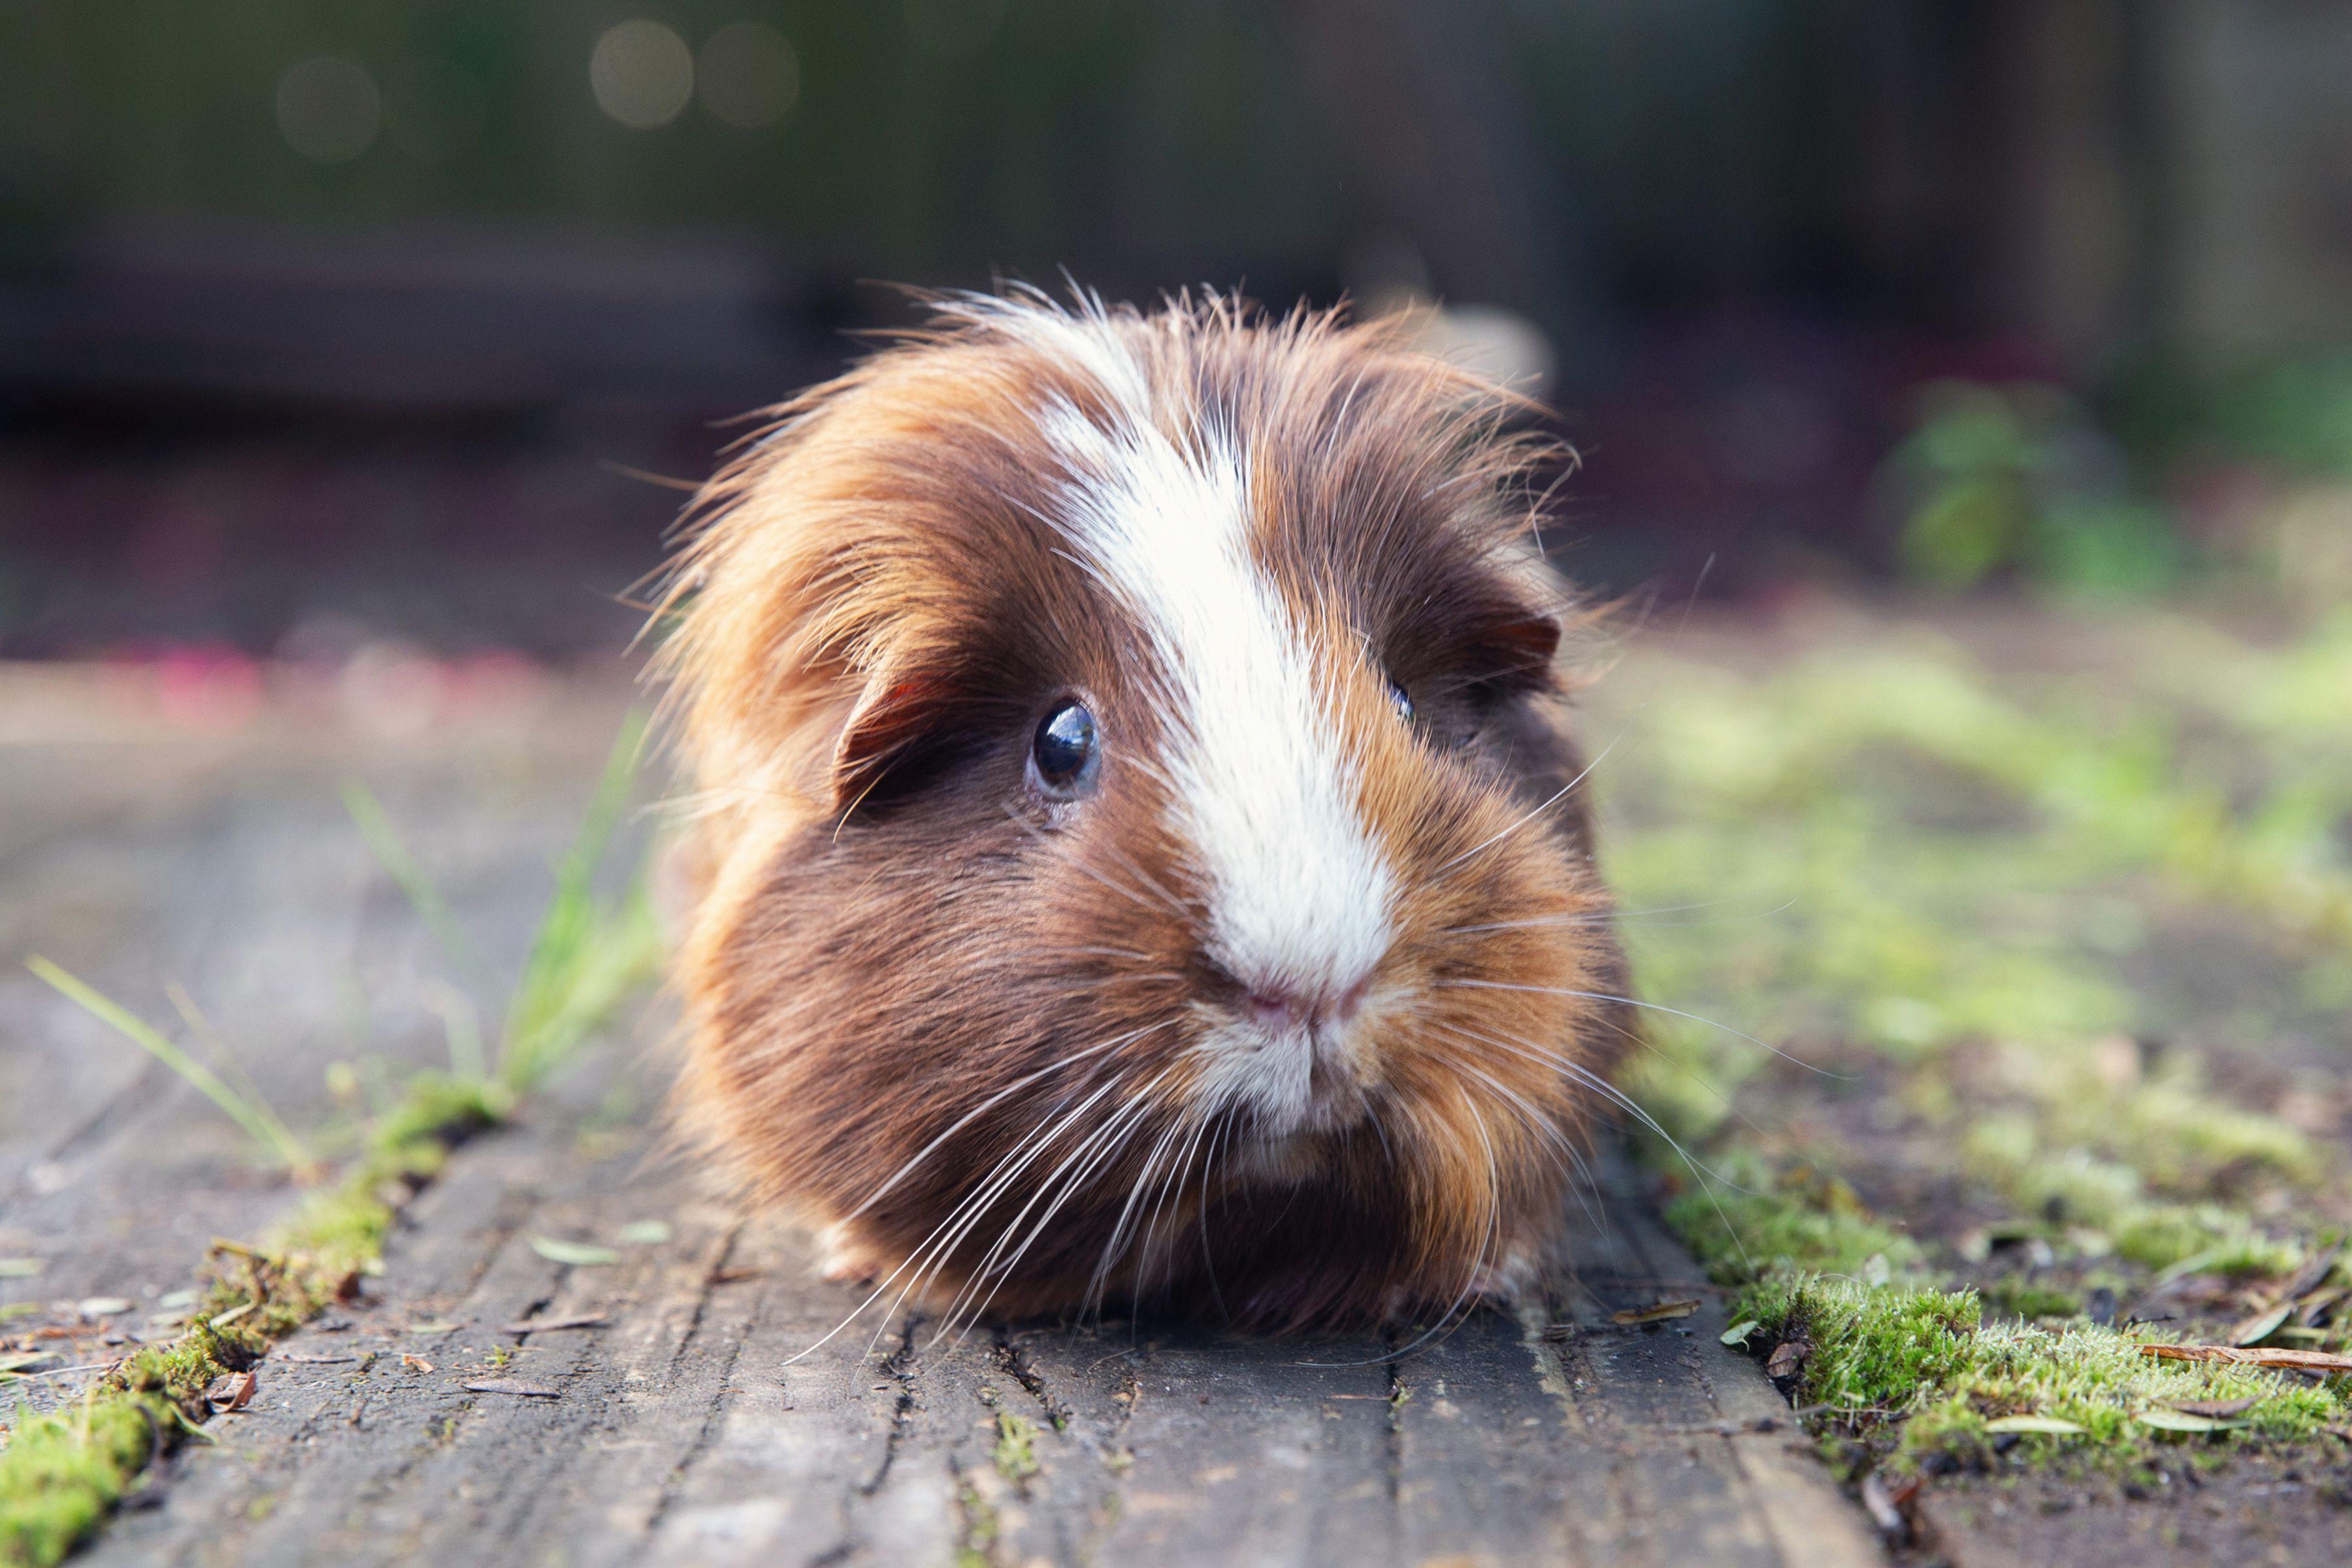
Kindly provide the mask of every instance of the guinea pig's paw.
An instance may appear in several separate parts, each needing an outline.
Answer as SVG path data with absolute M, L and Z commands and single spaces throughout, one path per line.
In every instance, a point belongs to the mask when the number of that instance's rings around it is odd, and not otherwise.
M 815 1267 L 819 1277 L 826 1282 L 863 1287 L 872 1284 L 887 1271 L 882 1261 L 845 1223 L 835 1223 L 816 1232 L 817 1249 Z
M 1542 1271 L 1538 1258 L 1532 1248 L 1519 1247 L 1507 1249 L 1498 1258 L 1480 1266 L 1472 1282 L 1475 1298 L 1487 1305 L 1509 1311 L 1532 1294 Z

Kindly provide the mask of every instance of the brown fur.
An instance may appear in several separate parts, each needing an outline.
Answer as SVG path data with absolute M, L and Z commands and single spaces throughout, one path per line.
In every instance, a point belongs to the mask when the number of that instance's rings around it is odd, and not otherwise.
M 1397 872 L 1396 941 L 1380 973 L 1386 1010 L 1364 1019 L 1372 1066 L 1338 1093 L 1335 1124 L 1266 1142 L 1235 1113 L 1201 1114 L 1191 1042 L 1234 987 L 1202 953 L 1198 885 L 1151 758 L 1162 738 L 1138 630 L 1063 550 L 1050 523 L 1055 461 L 1035 414 L 1050 395 L 1102 421 L 1118 416 L 1085 367 L 1044 352 L 1016 314 L 1054 307 L 946 305 L 937 323 L 799 398 L 709 488 L 678 565 L 667 658 L 708 883 L 677 960 L 692 1030 L 683 1096 L 692 1125 L 759 1197 L 834 1227 L 887 1282 L 935 1305 L 1028 1315 L 1129 1300 L 1280 1330 L 1444 1309 L 1549 1248 L 1598 1096 L 1561 1064 L 1604 1073 L 1624 1038 L 1623 968 L 1591 852 L 1556 647 L 1576 608 L 1534 547 L 1530 474 L 1555 453 L 1507 432 L 1517 405 L 1498 390 L 1328 314 L 1271 320 L 1223 300 L 1077 316 L 1147 368 L 1155 418 L 1180 440 L 1213 415 L 1251 453 L 1254 548 L 1315 648 L 1335 719 L 1362 772 L 1359 815 Z M 1055 805 L 1024 788 L 1024 757 L 1044 703 L 1084 692 L 1103 728 L 1104 774 L 1090 799 Z M 1390 707 L 1391 675 L 1419 708 L 1411 728 Z

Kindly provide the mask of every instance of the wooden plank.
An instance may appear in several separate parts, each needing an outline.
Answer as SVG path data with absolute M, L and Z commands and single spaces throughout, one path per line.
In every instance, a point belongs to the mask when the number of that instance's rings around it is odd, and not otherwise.
M 1524 1324 L 1494 1313 L 1481 1316 L 1400 1364 L 1396 1376 L 1399 1448 L 1398 1524 L 1406 1561 L 1486 1564 L 1592 1562 L 1591 1530 L 1607 1470 L 1606 1455 L 1585 1431 L 1565 1386 L 1556 1350 L 1542 1342 L 1544 1314 L 1533 1311 Z
M 1409 1561 L 1483 1563 L 1562 1562 L 1599 1564 L 1754 1563 L 1835 1568 L 1882 1562 L 1883 1554 L 1814 1463 L 1787 1463 L 1788 1410 L 1751 1363 L 1721 1346 L 1723 1306 L 1687 1257 L 1656 1228 L 1620 1159 L 1600 1164 L 1601 1194 L 1579 1215 L 1572 1270 L 1545 1305 L 1529 1304 L 1517 1321 L 1488 1313 L 1397 1363 L 1401 1456 L 1399 1523 Z M 1689 1299 L 1702 1303 L 1692 1317 L 1642 1327 L 1613 1323 L 1614 1312 Z
M 597 1163 L 571 1161 L 572 1119 L 556 1114 L 542 1124 L 476 1141 L 414 1205 L 387 1247 L 385 1285 L 356 1310 L 332 1312 L 283 1342 L 261 1366 L 261 1389 L 248 1412 L 214 1422 L 215 1445 L 184 1448 L 155 1506 L 121 1520 L 90 1554 L 95 1562 L 148 1562 L 195 1553 L 241 1563 L 401 1561 L 435 1524 L 422 1484 L 442 1478 L 430 1462 L 466 1434 L 468 1419 L 486 1398 L 465 1390 L 466 1382 L 490 1375 L 541 1381 L 560 1379 L 566 1356 L 584 1352 L 556 1343 L 532 1347 L 493 1373 L 489 1352 L 518 1339 L 501 1331 L 523 1307 L 559 1296 L 566 1270 L 530 1251 L 528 1240 L 555 1218 L 542 1211 L 550 1172 L 567 1171 L 565 1197 L 616 1188 L 635 1172 L 634 1150 Z M 527 1452 L 519 1443 L 478 1477 L 495 1487 Z
M 1377 1341 L 1339 1339 L 1269 1343 L 1182 1333 L 1148 1341 L 1134 1363 L 1133 1403 L 1124 1439 L 1134 1458 L 1120 1497 L 1120 1516 L 1102 1552 L 1106 1562 L 1346 1563 L 1370 1565 L 1398 1562 L 1390 1436 L 1391 1382 L 1384 1346 Z
M 858 1293 L 814 1279 L 806 1237 L 712 1201 L 688 1166 L 652 1157 L 659 1071 L 625 1050 L 561 1082 L 519 1128 L 478 1139 L 404 1216 L 366 1301 L 297 1333 L 262 1365 L 260 1396 L 168 1466 L 89 1554 L 96 1563 L 542 1561 L 585 1564 L 1177 1564 L 1748 1563 L 1841 1568 L 1877 1559 L 1860 1518 L 1790 1438 L 1785 1407 L 1748 1361 L 1717 1345 L 1722 1305 L 1654 1224 L 1621 1163 L 1580 1223 L 1575 1271 L 1517 1319 L 1487 1312 L 1441 1333 L 1293 1342 L 1242 1340 L 1165 1325 L 993 1326 L 943 1339 L 923 1320 L 856 1313 Z M 416 997 L 442 960 L 346 824 L 331 785 L 365 757 L 279 735 L 182 758 L 161 797 L 48 790 L 34 829 L 0 830 L 0 890 L 71 942 L 59 953 L 152 1014 L 162 976 L 181 974 L 298 1125 L 324 1121 L 323 1067 L 361 1048 L 341 1017 L 354 985 L 371 997 L 364 1040 L 396 1063 L 429 1061 L 441 1047 Z M 213 1233 L 252 1235 L 297 1195 L 249 1174 L 235 1132 L 184 1088 L 23 976 L 0 975 L 0 1030 L 20 1029 L 52 1103 L 0 1109 L 0 1225 L 52 1258 L 51 1272 L 0 1293 L 153 1293 L 186 1280 Z M 610 714 L 488 763 L 459 747 L 425 748 L 381 782 L 424 857 L 498 970 L 514 965 L 605 734 Z M 532 1249 L 533 1237 L 614 1241 L 623 1222 L 650 1217 L 672 1230 L 608 1267 L 564 1267 Z M 1611 1312 L 1680 1293 L 1704 1299 L 1697 1316 L 1645 1330 L 1612 1324 Z M 602 1326 L 521 1334 L 511 1323 L 586 1314 Z M 547 1389 L 552 1399 L 468 1387 L 485 1382 Z
M 1601 1426 L 1615 1423 L 1634 1446 L 1635 1459 L 1620 1471 L 1628 1530 L 1650 1536 L 1647 1552 L 1632 1560 L 1665 1563 L 1706 1561 L 1776 1562 L 1810 1568 L 1853 1568 L 1885 1562 L 1885 1551 L 1860 1511 L 1842 1499 L 1795 1426 L 1790 1410 L 1751 1358 L 1719 1342 L 1729 1323 L 1725 1293 L 1709 1285 L 1693 1259 L 1664 1230 L 1621 1152 L 1612 1151 L 1599 1166 L 1603 1196 L 1596 1210 L 1606 1234 L 1580 1237 L 1572 1351 L 1565 1356 L 1569 1384 Z M 1616 1311 L 1690 1299 L 1700 1302 L 1692 1316 L 1664 1323 L 1623 1328 L 1611 1321 Z
M 228 735 L 181 729 L 66 670 L 40 678 L 0 665 L 0 1206 L 56 1190 L 98 1162 L 84 1159 L 111 1102 L 132 1089 L 173 1098 L 172 1111 L 197 1110 L 140 1054 L 16 966 L 17 956 L 43 952 L 142 1013 L 170 1023 L 164 982 L 184 983 L 246 1066 L 295 1112 L 330 1112 L 319 1069 L 362 1048 L 397 1058 L 433 1043 L 415 993 L 445 967 L 345 816 L 337 790 L 346 777 L 368 778 L 412 830 L 416 854 L 497 957 L 528 934 L 529 917 L 515 904 L 544 896 L 547 858 L 569 834 L 625 701 L 618 692 L 506 728 L 465 724 L 413 746 L 393 750 L 272 714 Z M 353 1038 L 355 981 L 372 988 L 369 1038 Z M 47 724 L 25 717 L 53 686 L 68 715 Z M 206 1112 L 175 1118 L 204 1133 L 217 1124 Z M 175 1121 L 145 1127 L 142 1150 Z M 0 1226 L 27 1224 L 0 1207 Z
M 759 1271 L 756 1279 L 732 1289 L 731 1372 L 702 1411 L 680 1415 L 696 1427 L 696 1443 L 639 1539 L 614 1544 L 611 1557 L 664 1563 L 775 1563 L 854 1560 L 858 1538 L 852 1522 L 856 1504 L 888 1479 L 903 1434 L 901 1403 L 911 1397 L 904 1382 L 867 1357 L 864 1328 L 824 1340 L 858 1300 L 844 1291 L 811 1288 L 805 1239 L 764 1224 L 748 1230 L 734 1266 Z M 926 1545 L 944 1545 L 952 1531 L 943 1514 Z
M 637 1145 L 583 1160 L 574 1130 L 606 1090 L 590 1078 L 530 1128 L 469 1147 L 395 1237 L 379 1304 L 296 1337 L 268 1366 L 255 1411 L 218 1422 L 222 1448 L 191 1452 L 153 1507 L 122 1521 L 94 1555 L 105 1562 L 480 1561 L 484 1542 L 528 1542 L 551 1561 L 597 1563 L 950 1563 L 962 1550 L 992 1563 L 1769 1563 L 1833 1568 L 1876 1558 L 1853 1514 L 1814 1468 L 1752 1466 L 1738 1423 L 1784 1409 L 1753 1368 L 1700 1328 L 1620 1329 L 1606 1313 L 1688 1286 L 1688 1269 L 1616 1210 L 1553 1310 L 1478 1317 L 1433 1342 L 1242 1342 L 1189 1331 L 1026 1329 L 934 1344 L 921 1321 L 896 1322 L 871 1353 L 873 1319 L 817 1346 L 858 1299 L 811 1279 L 805 1238 L 698 1199 L 688 1171 L 644 1172 Z M 530 1250 L 533 1235 L 597 1236 L 648 1215 L 669 1219 L 674 1236 L 610 1268 L 562 1268 Z M 526 1338 L 502 1331 L 526 1316 L 594 1311 L 608 1326 Z M 466 1391 L 491 1372 L 559 1391 L 552 1402 Z M 1002 1415 L 1026 1420 L 1033 1469 L 1001 1462 Z M 423 1339 L 383 1331 L 422 1321 L 462 1327 Z M 377 1350 L 365 1368 L 299 1359 Z M 1763 1495 L 1776 1489 L 1806 1501 L 1802 1517 Z M 433 1362 L 431 1373 L 401 1363 L 403 1351 Z
M 368 776 L 414 837 L 414 847 L 499 973 L 511 973 L 551 884 L 547 863 L 570 836 L 626 697 L 618 690 L 562 696 L 521 722 L 468 721 L 397 746 L 268 705 L 226 729 L 179 725 L 124 692 L 132 677 L 0 667 L 0 1255 L 40 1258 L 40 1274 L 0 1279 L 0 1305 L 36 1303 L 41 1315 L 9 1320 L 12 1331 L 69 1322 L 71 1303 L 102 1296 L 133 1302 L 108 1329 L 133 1333 L 162 1295 L 191 1284 L 214 1236 L 256 1236 L 300 1196 L 263 1164 L 241 1131 L 178 1078 L 14 963 L 26 952 L 45 952 L 184 1041 L 165 983 L 183 984 L 235 1060 L 296 1128 L 320 1129 L 342 1115 L 325 1088 L 330 1062 L 376 1058 L 387 1077 L 445 1059 L 440 1026 L 424 1004 L 450 985 L 449 965 L 370 854 L 338 798 L 342 778 Z M 73 1394 L 82 1379 L 61 1376 L 13 1390 L 38 1406 Z M 110 1347 L 91 1340 L 77 1360 L 102 1360 Z
M 255 1410 L 219 1421 L 220 1449 L 191 1451 L 154 1506 L 122 1521 L 94 1555 L 106 1563 L 194 1557 L 252 1563 L 478 1561 L 484 1542 L 529 1542 L 552 1560 L 583 1563 L 946 1563 L 966 1549 L 992 1563 L 1640 1563 L 1794 1561 L 1758 1518 L 1727 1530 L 1751 1491 L 1717 1403 L 1691 1384 L 1692 1338 L 1634 1331 L 1605 1352 L 1590 1308 L 1564 1347 L 1549 1319 L 1482 1316 L 1431 1344 L 1234 1341 L 1195 1331 L 1024 1330 L 934 1344 L 922 1322 L 899 1322 L 870 1355 L 871 1321 L 802 1356 L 857 1303 L 854 1294 L 812 1281 L 803 1238 L 697 1199 L 688 1172 L 644 1176 L 635 1148 L 584 1162 L 559 1107 L 537 1126 L 467 1149 L 394 1241 L 380 1303 L 294 1339 L 268 1365 Z M 530 1250 L 533 1235 L 609 1236 L 621 1216 L 668 1218 L 674 1236 L 610 1268 L 562 1268 Z M 502 1331 L 526 1315 L 606 1314 L 606 1327 L 527 1338 Z M 548 1401 L 466 1391 L 492 1372 L 559 1393 Z M 1024 1420 L 1034 1469 L 1008 1462 L 1000 1443 L 1007 1413 Z M 417 1322 L 460 1324 L 446 1335 L 395 1335 Z M 572 1089 L 576 1118 L 602 1091 L 586 1080 Z M 366 1367 L 301 1359 L 378 1352 Z M 1810 1543 L 1809 1563 L 1838 1563 L 1832 1541 Z
M 1135 1462 L 1127 1427 L 1140 1392 L 1136 1369 L 1139 1351 L 1130 1325 L 1113 1322 L 1091 1332 L 1050 1328 L 1016 1330 L 1003 1335 L 1003 1365 L 1035 1406 L 1024 1413 L 1045 1422 L 1036 1439 L 1039 1472 L 1012 1502 L 1000 1507 L 1000 1558 L 1010 1563 L 1082 1564 L 1103 1561 L 1105 1541 L 1122 1514 L 1124 1480 Z

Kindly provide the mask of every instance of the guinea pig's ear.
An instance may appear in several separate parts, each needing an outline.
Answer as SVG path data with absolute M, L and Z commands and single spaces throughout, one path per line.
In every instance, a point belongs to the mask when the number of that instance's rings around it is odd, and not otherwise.
M 830 773 L 834 814 L 845 815 L 873 795 L 896 767 L 912 759 L 932 737 L 950 705 L 953 690 L 949 680 L 932 671 L 882 671 L 876 674 L 853 709 L 835 749 Z
M 1481 625 L 1475 635 L 1475 658 L 1487 671 L 1486 683 L 1506 689 L 1530 691 L 1549 688 L 1555 683 L 1555 660 L 1564 634 L 1559 617 L 1538 611 L 1516 607 Z
M 1495 637 L 1499 644 L 1517 656 L 1519 661 L 1530 667 L 1549 668 L 1558 652 L 1562 637 L 1562 626 L 1557 617 L 1538 612 L 1504 622 L 1495 629 Z

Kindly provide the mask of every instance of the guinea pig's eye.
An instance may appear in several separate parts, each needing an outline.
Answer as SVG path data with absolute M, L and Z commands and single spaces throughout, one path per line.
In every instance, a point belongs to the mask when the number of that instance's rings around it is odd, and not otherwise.
M 1040 722 L 1033 742 L 1031 760 L 1037 780 L 1047 793 L 1066 797 L 1076 794 L 1089 783 L 1097 766 L 1099 748 L 1098 731 L 1092 713 L 1082 702 L 1066 699 L 1054 705 Z
M 1400 683 L 1391 679 L 1387 684 L 1389 697 L 1399 717 L 1408 724 L 1415 718 L 1415 709 L 1411 698 Z

